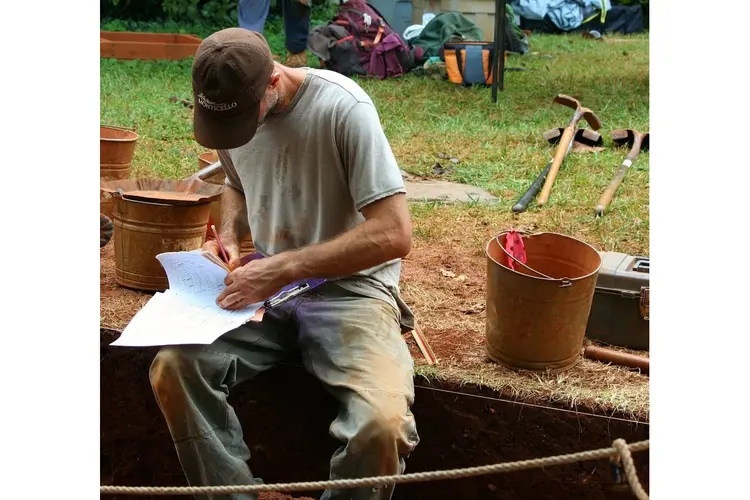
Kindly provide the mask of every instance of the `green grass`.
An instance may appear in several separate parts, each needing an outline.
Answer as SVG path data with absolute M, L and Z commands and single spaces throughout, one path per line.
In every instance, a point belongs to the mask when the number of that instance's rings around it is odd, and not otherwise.
M 605 43 L 586 40 L 576 34 L 557 36 L 535 34 L 530 38 L 531 51 L 525 55 L 509 55 L 507 65 L 528 70 L 505 74 L 505 90 L 498 93 L 498 103 L 492 104 L 489 88 L 468 89 L 414 75 L 395 80 L 359 80 L 376 103 L 387 135 L 402 169 L 417 175 L 432 175 L 432 168 L 442 152 L 460 159 L 447 179 L 481 186 L 501 198 L 501 203 L 491 206 L 471 203 L 456 207 L 433 204 L 413 204 L 416 237 L 429 239 L 434 232 L 429 220 L 442 220 L 456 210 L 482 218 L 498 230 L 511 225 L 525 225 L 577 235 L 601 249 L 640 253 L 648 253 L 649 209 L 649 155 L 644 152 L 629 171 L 605 218 L 593 218 L 593 207 L 627 152 L 613 147 L 609 134 L 613 129 L 631 127 L 647 132 L 649 125 L 649 44 L 647 34 L 626 37 L 629 43 Z M 101 59 L 101 122 L 136 127 L 141 137 L 134 158 L 134 176 L 183 177 L 198 169 L 197 155 L 204 150 L 193 141 L 190 109 L 169 100 L 171 95 L 191 99 L 190 60 L 175 62 L 130 62 Z M 558 92 L 574 96 L 600 116 L 606 151 L 598 153 L 571 153 L 562 166 L 547 206 L 538 209 L 533 203 L 528 212 L 514 217 L 509 210 L 555 152 L 542 138 L 543 130 L 566 125 L 572 110 L 551 102 Z M 140 26 L 155 31 L 180 31 L 208 35 L 213 27 L 181 28 L 175 25 L 130 24 L 107 21 L 102 29 L 134 29 Z M 266 35 L 274 52 L 284 56 L 280 20 L 270 19 Z

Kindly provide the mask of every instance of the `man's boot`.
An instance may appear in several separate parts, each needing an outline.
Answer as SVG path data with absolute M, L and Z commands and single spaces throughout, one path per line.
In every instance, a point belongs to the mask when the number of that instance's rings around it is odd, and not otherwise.
M 286 67 L 294 68 L 307 67 L 307 52 L 302 52 L 297 54 L 293 54 L 290 52 L 288 52 L 285 64 Z

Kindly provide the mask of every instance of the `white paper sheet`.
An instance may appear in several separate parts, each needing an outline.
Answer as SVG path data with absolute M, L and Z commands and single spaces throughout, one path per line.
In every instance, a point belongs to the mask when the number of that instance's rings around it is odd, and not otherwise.
M 263 303 L 254 304 L 237 311 L 228 311 L 220 308 L 216 303 L 216 298 L 225 287 L 224 282 L 227 272 L 197 252 L 174 252 L 161 254 L 157 257 L 166 271 L 169 282 L 169 289 L 163 293 L 156 293 L 149 301 L 134 317 L 117 340 L 110 345 L 136 347 L 193 344 L 210 344 L 222 335 L 251 320 Z
M 228 273 L 205 257 L 198 250 L 189 252 L 173 252 L 158 254 L 157 258 L 165 270 L 169 283 L 169 289 L 180 295 L 185 295 L 193 301 L 202 304 L 214 302 L 219 293 L 225 288 L 224 281 Z

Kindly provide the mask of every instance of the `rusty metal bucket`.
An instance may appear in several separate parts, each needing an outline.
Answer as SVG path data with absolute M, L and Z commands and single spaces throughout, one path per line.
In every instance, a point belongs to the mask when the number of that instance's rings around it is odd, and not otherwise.
M 119 285 L 137 290 L 162 291 L 168 287 L 168 281 L 163 268 L 156 258 L 160 252 L 187 251 L 200 249 L 205 242 L 206 228 L 210 211 L 210 202 L 193 205 L 173 205 L 116 197 L 114 201 L 114 233 L 116 280 Z
M 574 238 L 556 233 L 541 233 L 523 237 L 527 259 L 526 266 L 514 260 L 515 271 L 508 266 L 511 258 L 505 249 L 506 231 L 489 241 L 486 248 L 488 280 L 486 315 L 486 351 L 491 359 L 509 368 L 542 371 L 561 372 L 574 366 L 581 360 L 581 351 L 598 275 L 601 265 L 601 257 L 593 247 Z
M 139 137 L 135 131 L 129 129 L 111 126 L 100 125 L 100 179 L 105 181 L 112 180 L 127 179 L 130 175 L 133 156 L 137 141 Z
M 216 151 L 209 151 L 203 153 L 199 155 L 198 166 L 199 164 L 199 171 L 220 160 Z M 223 182 L 222 174 L 218 174 L 214 176 L 218 180 L 219 178 Z M 208 182 L 212 182 L 208 179 L 202 179 Z

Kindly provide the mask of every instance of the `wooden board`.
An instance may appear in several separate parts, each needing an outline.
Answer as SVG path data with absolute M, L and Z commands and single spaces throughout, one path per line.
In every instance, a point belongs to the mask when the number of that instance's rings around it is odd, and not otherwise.
M 424 13 L 429 12 L 437 15 L 442 12 L 454 11 L 460 13 L 473 22 L 482 30 L 484 41 L 492 42 L 494 39 L 495 0 L 413 0 L 413 24 L 422 24 L 422 17 Z
M 103 31 L 100 34 L 100 57 L 127 60 L 139 59 L 144 60 L 174 60 L 183 59 L 194 55 L 202 39 L 193 35 L 160 33 L 115 32 Z

